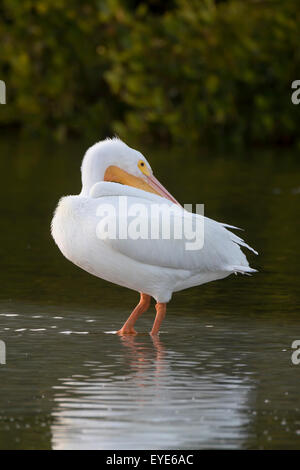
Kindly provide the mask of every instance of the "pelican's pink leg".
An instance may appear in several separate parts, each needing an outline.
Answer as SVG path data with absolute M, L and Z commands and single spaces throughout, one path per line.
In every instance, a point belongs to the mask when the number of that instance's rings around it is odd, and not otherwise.
M 143 293 L 141 293 L 140 296 L 140 301 L 138 305 L 137 305 L 123 326 L 117 333 L 122 335 L 125 334 L 136 334 L 136 331 L 134 329 L 134 325 L 139 316 L 146 311 L 149 307 L 151 299 L 151 296 Z
M 150 334 L 153 335 L 157 335 L 159 331 L 161 324 L 165 316 L 166 312 L 166 303 L 159 303 L 159 301 L 156 305 L 156 317 Z

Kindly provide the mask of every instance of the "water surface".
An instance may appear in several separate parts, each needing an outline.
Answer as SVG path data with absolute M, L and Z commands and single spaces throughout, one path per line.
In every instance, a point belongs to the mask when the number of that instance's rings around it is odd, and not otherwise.
M 237 155 L 179 148 L 145 152 L 159 178 L 176 198 L 185 203 L 204 203 L 208 217 L 246 228 L 243 237 L 260 252 L 258 257 L 249 253 L 249 261 L 261 272 L 251 277 L 235 276 L 175 294 L 168 307 L 168 312 L 159 337 L 153 340 L 148 334 L 154 318 L 154 306 L 138 321 L 136 337 L 120 337 L 112 333 L 120 327 L 137 301 L 137 293 L 92 277 L 64 259 L 49 236 L 49 225 L 57 200 L 62 195 L 80 192 L 79 165 L 86 143 L 70 143 L 59 146 L 47 143 L 2 140 L 0 144 L 2 241 L 1 246 L 0 340 L 5 341 L 7 350 L 6 365 L 0 365 L 0 449 L 147 449 L 258 448 L 265 449 L 300 448 L 300 404 L 299 391 L 300 365 L 292 365 L 292 341 L 300 338 L 299 285 L 300 264 L 299 237 L 300 165 L 295 150 L 259 150 Z

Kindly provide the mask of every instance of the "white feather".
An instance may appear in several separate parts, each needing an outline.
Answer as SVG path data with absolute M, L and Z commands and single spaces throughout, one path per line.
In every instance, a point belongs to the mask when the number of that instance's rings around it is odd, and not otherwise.
M 159 302 L 169 302 L 173 292 L 226 277 L 233 273 L 249 274 L 256 271 L 250 267 L 246 257 L 240 247 L 247 248 L 257 254 L 245 241 L 227 229 L 235 227 L 217 222 L 206 217 L 184 211 L 184 215 L 194 223 L 204 223 L 204 244 L 201 250 L 191 251 L 186 250 L 187 237 L 176 239 L 172 234 L 170 239 L 129 239 L 103 239 L 97 229 L 100 218 L 96 215 L 100 204 L 109 204 L 114 206 L 118 221 L 122 216 L 119 212 L 119 196 L 127 196 L 128 209 L 137 203 L 142 203 L 150 215 L 152 205 L 163 203 L 175 226 L 182 220 L 183 210 L 164 198 L 135 188 L 113 183 L 100 181 L 106 166 L 112 164 L 122 166 L 123 158 L 126 169 L 130 168 L 130 162 L 140 158 L 140 153 L 115 140 L 97 144 L 89 150 L 82 166 L 83 172 L 83 189 L 80 195 L 63 197 L 60 201 L 52 221 L 52 236 L 66 258 L 87 271 L 108 281 L 151 295 Z M 114 149 L 123 152 L 123 157 L 109 153 L 107 142 L 115 143 Z M 105 159 L 96 159 L 99 148 L 104 150 Z M 147 220 L 151 224 L 151 214 Z

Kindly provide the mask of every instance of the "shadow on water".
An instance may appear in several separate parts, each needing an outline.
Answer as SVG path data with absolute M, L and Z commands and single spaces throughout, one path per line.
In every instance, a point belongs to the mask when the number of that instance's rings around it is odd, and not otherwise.
M 60 195 L 79 192 L 79 167 L 84 145 L 72 144 L 56 147 L 43 144 L 6 141 L 0 143 L 2 184 L 1 212 L 4 223 L 1 248 L 0 339 L 6 341 L 7 363 L 0 366 L 0 449 L 33 448 L 40 449 L 93 448 L 98 449 L 147 448 L 300 448 L 300 402 L 298 390 L 300 367 L 291 363 L 292 341 L 300 339 L 299 294 L 299 162 L 291 150 L 279 156 L 266 151 L 244 156 L 220 155 L 213 156 L 203 151 L 199 155 L 182 151 L 155 152 L 149 158 L 159 178 L 181 202 L 205 202 L 205 213 L 213 218 L 246 228 L 245 239 L 261 253 L 259 257 L 248 255 L 252 265 L 261 271 L 251 278 L 233 277 L 176 294 L 168 307 L 168 313 L 159 338 L 153 339 L 148 335 L 154 316 L 154 307 L 138 321 L 138 336 L 121 337 L 110 333 L 121 326 L 138 298 L 135 293 L 92 277 L 66 261 L 58 251 L 48 232 L 53 209 Z

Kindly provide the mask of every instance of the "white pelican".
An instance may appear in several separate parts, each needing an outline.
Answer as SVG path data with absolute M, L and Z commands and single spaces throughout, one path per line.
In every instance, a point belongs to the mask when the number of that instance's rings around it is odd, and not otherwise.
M 99 204 L 109 205 L 116 208 L 116 216 L 119 220 L 124 214 L 118 211 L 119 196 L 126 196 L 129 208 L 135 203 L 141 203 L 147 210 L 155 204 L 163 202 L 170 212 L 175 209 L 180 210 L 177 202 L 153 175 L 152 169 L 144 156 L 117 138 L 100 141 L 88 149 L 83 159 L 81 170 L 82 178 L 82 189 L 80 194 L 61 198 L 57 207 L 51 224 L 52 236 L 64 256 L 75 264 L 93 275 L 139 292 L 140 301 L 118 333 L 123 334 L 135 334 L 134 325 L 138 317 L 149 308 L 151 296 L 156 300 L 156 315 L 151 334 L 156 336 L 166 312 L 166 305 L 170 300 L 174 292 L 215 280 L 224 278 L 233 273 L 248 274 L 257 270 L 251 268 L 240 246 L 246 247 L 258 254 L 240 238 L 226 228 L 236 228 L 196 214 L 186 213 L 195 220 L 204 220 L 204 244 L 202 249 L 187 251 L 185 238 L 155 239 L 127 239 L 101 236 L 98 229 L 99 217 Z

